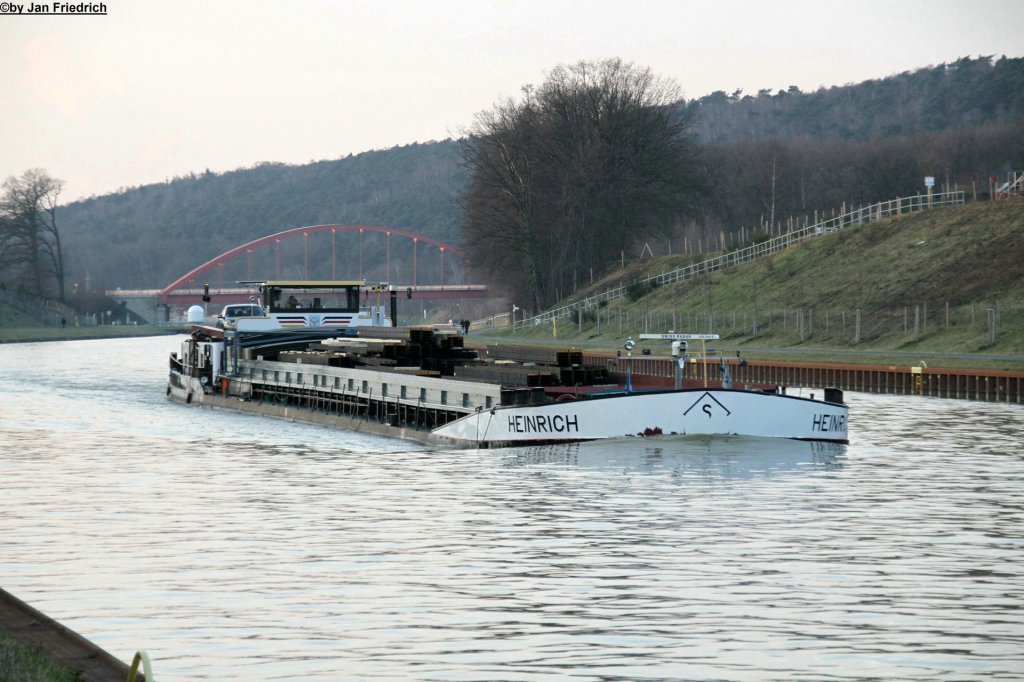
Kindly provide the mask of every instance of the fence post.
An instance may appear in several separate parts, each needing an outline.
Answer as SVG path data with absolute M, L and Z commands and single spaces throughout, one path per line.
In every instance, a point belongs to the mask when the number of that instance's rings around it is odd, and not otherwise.
M 859 344 L 861 340 L 861 311 L 858 307 L 855 311 L 855 336 L 854 343 Z

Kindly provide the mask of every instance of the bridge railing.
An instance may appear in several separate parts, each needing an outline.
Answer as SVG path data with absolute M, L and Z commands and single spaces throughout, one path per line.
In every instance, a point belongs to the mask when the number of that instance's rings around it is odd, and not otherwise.
M 456 284 L 449 285 L 394 285 L 394 290 L 399 293 L 404 293 L 408 287 L 419 292 L 487 292 L 487 285 Z M 105 291 L 106 295 L 112 297 L 155 297 L 163 290 L 153 289 L 117 289 Z M 259 289 L 251 288 L 216 288 L 212 287 L 208 290 L 211 296 L 236 295 L 257 294 Z M 203 295 L 205 289 L 197 288 L 171 290 L 167 295 L 175 297 L 194 297 Z
M 568 316 L 579 310 L 586 310 L 605 302 L 624 297 L 632 287 L 652 287 L 679 282 L 738 265 L 745 262 L 772 255 L 811 238 L 833 233 L 845 228 L 897 216 L 945 206 L 960 205 L 965 202 L 965 191 L 958 191 L 898 198 L 857 208 L 749 246 L 729 252 L 673 270 L 641 278 L 630 283 L 621 285 L 522 320 L 524 324 L 537 324 Z

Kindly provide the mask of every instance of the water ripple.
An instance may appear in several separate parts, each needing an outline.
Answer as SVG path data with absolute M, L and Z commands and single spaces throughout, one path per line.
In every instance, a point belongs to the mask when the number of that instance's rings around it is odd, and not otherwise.
M 490 451 L 432 451 L 385 438 L 169 404 L 162 397 L 167 339 L 0 346 L 0 465 L 3 586 L 125 660 L 138 648 L 149 650 L 161 680 L 506 680 L 823 679 L 1018 679 L 1024 675 L 1024 494 L 1024 411 L 1018 406 L 850 394 L 852 443 L 848 446 L 752 440 L 683 438 Z

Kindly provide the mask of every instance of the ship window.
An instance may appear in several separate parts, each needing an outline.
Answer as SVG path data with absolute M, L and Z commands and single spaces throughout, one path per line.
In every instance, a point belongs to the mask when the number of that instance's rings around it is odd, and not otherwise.
M 462 398 L 462 406 L 465 407 L 469 407 L 469 394 L 467 393 L 463 393 Z
M 448 392 L 442 389 L 441 394 L 441 404 L 447 404 L 447 398 Z
M 301 384 L 303 383 L 303 374 L 299 371 L 296 375 L 296 383 Z
M 368 381 L 364 380 L 363 382 L 362 380 L 361 390 L 364 394 L 368 392 Z
M 280 379 L 278 370 L 275 370 L 274 373 L 274 380 L 275 382 L 279 382 Z
M 491 409 L 493 405 L 493 401 L 491 396 L 486 396 L 485 399 L 485 409 Z
M 291 382 L 291 372 L 286 372 L 285 377 L 285 382 L 290 384 Z
M 334 381 L 334 388 L 337 389 L 340 387 L 340 378 L 335 376 Z
M 419 396 L 419 400 L 422 402 L 426 402 L 427 393 L 426 388 L 420 388 Z
M 407 387 L 403 385 L 400 389 L 400 398 L 402 399 L 406 399 L 407 397 Z
M 386 383 L 382 383 L 382 390 L 381 394 L 383 398 L 388 396 L 388 384 Z
M 356 285 L 302 286 L 289 285 L 285 287 L 268 287 L 265 293 L 269 312 L 282 312 L 302 309 L 317 312 L 356 313 L 359 309 L 360 287 Z

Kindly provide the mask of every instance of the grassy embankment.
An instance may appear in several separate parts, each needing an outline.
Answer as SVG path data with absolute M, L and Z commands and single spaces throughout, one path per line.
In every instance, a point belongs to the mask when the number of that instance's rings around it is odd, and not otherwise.
M 1024 351 L 1024 198 L 919 213 L 854 227 L 800 244 L 783 252 L 696 279 L 656 288 L 630 287 L 631 295 L 592 309 L 566 320 L 498 334 L 505 342 L 579 344 L 588 348 L 618 349 L 627 336 L 648 332 L 719 333 L 721 351 L 741 351 L 748 359 L 910 365 L 926 361 L 929 366 L 1022 370 Z M 705 259 L 701 257 L 671 256 L 638 263 L 595 284 L 587 294 Z M 653 343 L 654 353 L 667 353 L 667 344 Z M 858 309 L 861 321 L 858 341 L 856 322 Z
M 1023 370 L 1024 364 L 1024 284 L 1024 197 L 1008 201 L 982 203 L 910 215 L 855 227 L 808 241 L 781 253 L 700 278 L 657 288 L 631 287 L 631 295 L 587 311 L 573 319 L 511 331 L 491 330 L 486 341 L 582 347 L 615 351 L 626 337 L 669 330 L 721 334 L 718 350 L 731 353 L 738 350 L 749 359 L 904 365 Z M 0 326 L 0 342 L 91 339 L 174 333 L 164 327 L 130 326 L 56 327 L 22 322 Z M 637 263 L 594 284 L 584 295 L 708 258 L 704 256 L 668 256 Z M 667 352 L 667 347 L 652 343 L 654 353 Z M 857 335 L 857 310 L 860 314 L 860 339 Z
M 52 663 L 48 658 L 29 647 L 10 637 L 0 634 L 0 680 L 8 680 L 22 682 L 74 682 L 80 678 L 78 671 Z
M 117 338 L 159 335 L 177 333 L 181 331 L 164 327 L 137 325 L 68 326 L 64 328 L 57 326 L 42 326 L 28 321 L 22 326 L 0 326 L 0 343 L 31 342 Z

